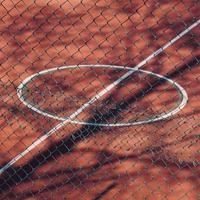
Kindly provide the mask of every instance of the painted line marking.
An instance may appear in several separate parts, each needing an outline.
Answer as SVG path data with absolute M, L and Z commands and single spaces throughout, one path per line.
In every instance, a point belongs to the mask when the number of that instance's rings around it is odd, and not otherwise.
M 166 118 L 170 117 L 178 112 L 186 105 L 188 98 L 187 93 L 182 86 L 181 86 L 176 82 L 164 76 L 151 72 L 144 70 L 138 69 L 134 70 L 133 68 L 129 67 L 110 65 L 73 65 L 71 66 L 63 66 L 59 68 L 52 68 L 49 70 L 44 70 L 31 76 L 26 78 L 19 86 L 17 90 L 17 93 L 19 98 L 23 104 L 32 110 L 46 117 L 48 117 L 61 121 L 69 120 L 69 123 L 79 124 L 82 125 L 103 126 L 108 126 L 112 127 L 140 125 L 166 119 Z M 181 98 L 181 100 L 179 104 L 174 108 L 168 112 L 165 112 L 159 115 L 157 115 L 152 118 L 140 121 L 131 122 L 127 123 L 96 123 L 80 121 L 76 120 L 69 119 L 69 117 L 59 117 L 58 115 L 50 113 L 47 111 L 41 109 L 36 105 L 34 105 L 30 103 L 25 99 L 27 98 L 23 96 L 26 91 L 27 84 L 34 81 L 38 77 L 40 77 L 45 74 L 51 74 L 57 71 L 71 69 L 78 69 L 76 68 L 81 69 L 88 68 L 117 69 L 129 71 L 132 70 L 136 72 L 140 72 L 145 73 L 149 75 L 154 76 L 158 78 L 166 81 L 174 87 L 179 94 Z M 93 102 L 89 102 L 91 103 L 90 106 Z
M 38 145 L 49 137 L 62 127 L 67 123 L 69 122 L 68 118 L 67 120 L 60 123 L 53 128 L 44 135 L 39 138 L 28 147 L 22 152 L 20 153 L 10 161 L 4 166 L 0 169 L 0 174 L 4 173 L 3 172 L 14 164 L 28 153 Z M 162 47 L 158 49 L 158 50 L 154 52 L 144 60 L 134 67 L 135 70 L 140 68 L 144 65 L 148 63 L 151 59 L 155 57 L 161 53 L 167 48 L 173 44 L 182 37 L 186 34 L 191 30 L 200 24 L 200 19 L 198 20 L 190 26 L 175 37 Z M 92 99 L 87 102 L 81 107 L 71 115 L 70 115 L 69 119 L 76 117 L 78 115 L 84 110 L 92 103 L 93 103 L 109 91 L 117 85 L 122 81 L 135 72 L 132 70 L 130 70 L 121 77 L 114 82 L 108 86 L 98 94 L 93 97 Z

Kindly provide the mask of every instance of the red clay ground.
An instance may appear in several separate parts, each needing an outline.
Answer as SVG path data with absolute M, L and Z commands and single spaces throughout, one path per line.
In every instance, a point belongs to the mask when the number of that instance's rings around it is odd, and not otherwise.
M 183 200 L 200 198 L 199 193 L 200 176 L 199 119 L 200 78 L 199 59 L 199 27 L 197 27 L 145 66 L 145 69 L 167 76 L 182 85 L 188 93 L 189 99 L 187 106 L 170 120 L 145 125 L 122 128 L 102 128 L 69 124 L 29 153 L 1 176 L 0 183 L 0 199 L 77 199 L 95 200 L 100 199 L 152 199 Z M 194 0 L 174 1 L 156 1 L 152 0 L 144 2 L 138 0 L 131 3 L 126 1 L 63 1 L 24 1 L 16 2 L 14 6 L 11 0 L 1 1 L 0 46 L 0 92 L 1 101 L 0 136 L 0 165 L 2 166 L 30 145 L 39 137 L 56 125 L 58 121 L 44 117 L 25 107 L 18 99 L 16 92 L 17 86 L 27 77 L 42 70 L 64 65 L 79 64 L 109 64 L 133 67 L 198 19 L 199 2 Z M 72 73 L 71 78 L 69 73 L 64 75 L 66 80 L 60 80 L 59 86 L 63 83 L 61 90 L 65 90 L 65 94 L 76 98 L 74 104 L 66 103 L 64 99 L 58 99 L 62 102 L 58 106 L 53 100 L 59 88 L 52 90 L 53 98 L 49 95 L 43 103 L 44 107 L 56 106 L 61 110 L 67 106 L 67 112 L 72 113 L 84 102 L 105 85 L 117 79 L 119 74 L 107 73 L 102 73 L 97 80 L 93 74 Z M 169 88 L 163 91 L 163 86 L 158 86 L 154 91 L 145 95 L 136 103 L 146 109 L 151 107 L 156 109 L 172 105 L 175 92 Z M 117 101 L 136 85 L 129 86 L 128 82 L 124 87 L 119 88 L 103 98 L 102 102 L 106 101 L 111 96 Z M 84 112 L 79 118 L 86 119 L 99 118 L 101 100 L 97 104 L 97 114 L 90 112 Z M 46 87 L 51 87 L 51 81 L 49 81 Z M 106 120 L 113 121 L 113 115 Z M 74 81 L 80 76 L 78 84 Z M 104 116 L 109 113 L 104 110 Z

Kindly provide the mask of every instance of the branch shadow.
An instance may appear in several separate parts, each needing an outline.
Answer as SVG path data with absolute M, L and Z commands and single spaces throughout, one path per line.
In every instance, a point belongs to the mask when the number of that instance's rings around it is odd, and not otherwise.
M 166 20 L 161 26 L 140 28 L 144 21 L 142 21 L 138 24 L 131 18 L 134 12 L 141 17 L 142 9 L 145 4 L 131 3 L 112 1 L 112 5 L 116 4 L 118 8 L 112 8 L 114 15 L 107 19 L 104 18 L 106 25 L 99 25 L 102 19 L 98 20 L 99 15 L 105 13 L 101 10 L 107 10 L 107 6 L 98 7 L 93 14 L 97 11 L 97 15 L 86 25 L 83 19 L 86 13 L 84 9 L 80 11 L 64 13 L 61 8 L 50 6 L 38 7 L 35 9 L 31 6 L 18 15 L 13 16 L 10 24 L 5 26 L 0 34 L 9 41 L 10 50 L 8 51 L 0 62 L 5 68 L 9 56 L 12 63 L 8 63 L 13 68 L 19 64 L 23 67 L 18 71 L 17 66 L 13 76 L 18 78 L 18 73 L 24 74 L 24 70 L 31 74 L 53 66 L 68 64 L 101 63 L 117 64 L 127 66 L 134 66 L 136 62 L 135 60 L 143 58 L 140 51 L 131 47 L 137 47 L 136 43 L 132 43 L 138 34 L 143 36 L 139 39 L 144 39 L 143 31 L 148 31 L 149 35 L 145 39 L 150 42 L 141 49 L 144 50 L 150 45 L 153 50 L 159 47 L 154 41 L 159 39 L 156 33 L 166 28 L 170 23 Z M 34 172 L 42 166 L 49 164 L 64 155 L 73 153 L 76 145 L 82 141 L 104 131 L 104 127 L 90 126 L 86 125 L 65 138 L 61 141 L 53 143 L 46 149 L 36 155 L 25 164 L 20 167 L 10 167 L 0 179 L 0 194 L 8 194 L 18 185 L 40 179 L 35 177 Z M 167 144 L 155 146 L 152 141 L 152 144 L 140 154 L 128 156 L 119 156 L 113 153 L 103 151 L 99 153 L 101 158 L 98 163 L 85 169 L 89 176 L 102 169 L 106 165 L 129 159 L 135 161 L 140 160 L 149 166 L 154 165 L 163 168 L 168 167 L 169 169 L 176 168 L 193 170 L 194 166 L 192 162 L 187 162 L 169 161 L 162 155 L 161 150 L 166 148 Z M 104 114 L 100 111 L 113 98 L 110 96 L 103 101 L 101 106 L 93 112 L 93 116 L 87 121 L 90 123 L 105 123 L 114 116 L 118 116 L 121 112 L 127 108 L 129 104 L 139 101 L 148 95 L 157 87 L 165 82 L 162 80 L 157 80 L 143 90 L 135 94 L 135 96 L 123 101 L 118 102 L 115 108 L 107 110 Z M 47 191 L 53 191 L 65 184 L 76 183 L 77 187 L 80 180 L 85 184 L 90 181 L 83 175 L 78 175 L 74 178 L 66 179 L 64 183 L 60 182 L 47 185 L 40 190 L 32 190 L 18 195 L 21 199 L 35 195 Z M 167 75 L 168 78 L 175 78 L 185 73 L 189 72 L 199 64 L 199 56 L 194 57 L 187 63 L 182 65 Z M 125 30 L 125 34 L 121 36 L 118 32 L 122 32 L 124 26 L 118 31 L 119 25 L 115 25 L 116 22 L 112 22 L 113 17 L 117 19 L 119 13 L 129 16 L 127 20 L 131 20 L 131 26 Z M 93 199 L 100 199 L 111 190 L 118 186 L 117 181 L 105 187 Z M 59 175 L 75 173 L 81 169 L 70 168 L 72 169 L 57 171 L 52 174 L 48 173 L 45 176 L 54 178 Z M 196 187 L 200 183 L 197 179 L 199 172 L 195 171 L 193 177 L 189 177 Z M 119 182 L 125 180 L 127 176 L 121 173 L 121 178 L 116 175 L 104 179 L 113 180 L 119 178 Z M 177 28 L 170 35 L 183 27 L 181 22 L 170 25 L 171 30 Z M 15 106 L 10 106 L 16 116 L 20 115 L 19 109 Z M 192 49 L 197 48 L 197 42 L 190 42 L 187 46 Z M 86 27 L 89 31 L 85 33 L 83 30 L 77 34 L 79 27 Z M 147 14 L 152 12 L 157 5 L 152 3 Z M 194 19 L 189 18 L 183 22 L 190 24 Z M 149 174 L 146 176 L 142 174 L 145 169 L 141 168 L 140 174 L 148 179 Z M 87 46 L 86 54 L 81 51 L 83 46 Z M 110 36 L 110 32 L 115 34 L 116 38 L 112 40 Z M 129 175 L 133 179 L 139 175 L 134 173 Z M 34 17 L 30 15 L 27 18 L 27 11 L 34 13 Z M 162 64 L 159 64 L 158 72 L 162 72 Z M 93 24 L 100 26 L 98 33 Z M 145 155 L 149 155 L 148 159 L 138 158 Z M 95 37 L 100 37 L 103 41 L 95 41 Z M 156 60 L 158 61 L 166 55 L 161 55 Z M 53 46 L 59 50 L 51 52 Z M 29 37 L 30 33 L 36 37 L 33 38 Z M 183 179 L 176 177 L 178 181 L 183 181 Z M 100 49 L 100 53 L 93 53 Z M 2 96 L 7 95 L 8 91 L 5 92 Z M 21 113 L 28 113 L 28 109 Z M 105 159 L 106 154 L 110 159 Z M 168 4 L 164 0 L 162 4 Z M 110 28 L 107 31 L 106 24 Z M 60 85 L 61 89 L 66 86 Z M 96 182 L 104 181 L 98 179 Z M 24 39 L 24 35 L 29 35 Z M 5 72 L 8 74 L 10 69 Z M 121 3 L 126 4 L 123 7 Z M 35 129 L 41 129 L 41 126 Z M 93 45 L 88 41 L 92 41 Z M 110 75 L 112 80 L 112 74 L 108 74 Z M 35 117 L 33 116 L 29 121 Z M 17 88 L 13 87 L 13 90 Z M 185 37 L 190 38 L 190 36 Z
M 104 130 L 102 127 L 96 126 L 85 125 L 80 129 L 76 131 L 68 137 L 50 146 L 49 148 L 35 156 L 29 161 L 24 165 L 19 168 L 14 167 L 10 167 L 4 174 L 0 181 L 1 191 L 4 192 L 7 190 L 9 191 L 12 187 L 21 183 L 26 182 L 31 180 L 35 170 L 46 164 L 48 164 L 56 159 L 58 159 L 61 155 L 68 154 L 72 153 L 74 148 L 79 142 L 84 140 Z M 129 99 L 124 102 L 119 102 L 115 109 L 109 110 L 103 116 L 101 112 L 96 111 L 96 112 L 92 118 L 87 121 L 90 123 L 106 123 L 108 119 L 112 118 L 112 117 L 120 114 L 123 110 L 127 108 L 128 104 L 138 101 L 143 98 L 150 93 L 157 87 L 166 81 L 160 80 L 152 83 L 151 82 L 151 86 L 147 87 L 142 92 L 138 92 L 134 97 Z M 195 57 L 189 62 L 170 74 L 168 74 L 168 77 L 171 78 L 191 70 L 198 65 L 200 57 Z M 158 152 L 162 149 L 165 149 L 165 144 L 156 148 L 152 146 L 148 149 L 143 153 Z M 163 159 L 157 156 L 156 155 L 157 159 L 154 164 L 163 167 Z M 178 165 L 182 168 L 188 166 L 192 166 L 194 163 L 182 163 Z M 60 185 L 52 185 L 52 187 L 48 187 L 47 190 L 52 190 Z M 164 163 L 169 167 L 173 164 L 165 160 Z M 105 165 L 105 161 L 100 160 L 101 167 Z M 96 166 L 91 167 L 91 169 L 98 168 L 99 164 Z M 127 157 L 121 158 L 116 159 L 118 160 L 127 159 Z M 114 163 L 111 159 L 108 163 Z M 71 171 L 75 171 L 74 169 Z

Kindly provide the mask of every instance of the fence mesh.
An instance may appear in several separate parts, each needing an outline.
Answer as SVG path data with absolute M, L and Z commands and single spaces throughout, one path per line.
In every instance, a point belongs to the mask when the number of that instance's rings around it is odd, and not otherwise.
M 172 1 L 140 0 L 119 1 L 109 0 L 33 0 L 1 0 L 0 5 L 0 121 L 0 199 L 12 200 L 33 199 L 63 199 L 108 200 L 113 199 L 122 200 L 143 199 L 147 200 L 200 199 L 200 137 L 199 106 L 200 92 L 199 46 L 200 2 L 196 0 L 176 0 Z

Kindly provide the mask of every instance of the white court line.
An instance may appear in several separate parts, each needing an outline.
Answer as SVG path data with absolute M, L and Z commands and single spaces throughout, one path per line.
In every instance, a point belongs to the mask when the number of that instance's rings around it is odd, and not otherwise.
M 4 166 L 0 169 L 0 174 L 1 174 L 7 169 L 14 164 L 28 153 L 38 145 L 41 143 L 61 128 L 67 123 L 78 115 L 90 105 L 96 101 L 113 88 L 117 85 L 122 81 L 128 77 L 135 72 L 135 70 L 136 70 L 140 68 L 144 65 L 148 63 L 151 59 L 155 57 L 161 53 L 167 48 L 173 44 L 182 37 L 195 27 L 199 25 L 200 23 L 200 19 L 194 23 L 175 37 L 162 47 L 160 48 L 145 59 L 133 68 L 134 70 L 130 70 L 114 82 L 108 86 L 103 90 L 92 98 L 87 102 L 71 115 L 70 116 L 67 120 L 62 122 L 57 125 L 52 129 L 44 135 L 39 138 L 28 147 L 22 152 L 20 153 L 10 161 Z
M 164 76 L 151 72 L 144 70 L 138 69 L 134 69 L 130 67 L 119 66 L 111 65 L 73 65 L 69 66 L 65 66 L 53 68 L 41 71 L 28 77 L 18 86 L 17 90 L 17 94 L 22 103 L 29 108 L 34 111 L 46 117 L 48 117 L 61 121 L 70 120 L 69 123 L 79 124 L 82 125 L 86 125 L 110 127 L 129 126 L 138 125 L 156 122 L 157 121 L 163 120 L 174 115 L 180 111 L 186 105 L 188 98 L 187 93 L 182 86 L 180 86 L 177 82 L 170 79 Z M 72 121 L 69 117 L 61 117 L 57 115 L 47 112 L 49 111 L 42 110 L 36 105 L 31 104 L 24 96 L 23 97 L 25 91 L 26 93 L 27 84 L 34 81 L 36 78 L 46 74 L 51 74 L 57 71 L 73 69 L 78 69 L 91 68 L 112 69 L 117 69 L 129 71 L 132 70 L 136 72 L 141 72 L 150 75 L 150 76 L 154 76 L 162 80 L 164 80 L 171 84 L 176 90 L 179 94 L 181 98 L 181 100 L 179 104 L 168 112 L 165 112 L 159 115 L 154 115 L 154 116 L 149 118 L 149 119 L 138 121 L 122 123 L 99 123 L 83 121 L 74 120 L 74 117 Z

